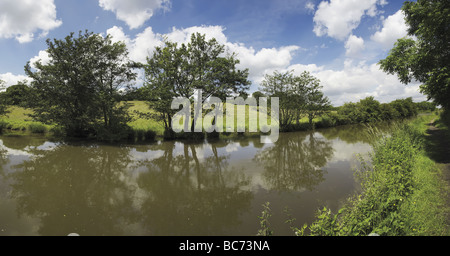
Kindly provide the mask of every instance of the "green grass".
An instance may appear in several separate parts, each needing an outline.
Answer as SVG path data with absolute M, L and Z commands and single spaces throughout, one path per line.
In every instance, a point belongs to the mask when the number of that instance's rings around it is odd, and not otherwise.
M 151 119 L 147 119 L 139 118 L 139 116 L 134 112 L 137 111 L 144 113 L 148 113 L 152 112 L 152 111 L 144 101 L 129 101 L 126 103 L 130 104 L 130 106 L 129 111 L 132 116 L 135 119 L 128 123 L 128 125 L 134 130 L 139 131 L 143 130 L 144 131 L 150 131 L 150 130 L 155 132 L 157 136 L 162 136 L 164 131 L 164 124 L 155 120 Z
M 8 109 L 8 113 L 3 116 L 0 119 L 4 124 L 3 128 L 16 131 L 29 131 L 33 133 L 43 133 L 50 130 L 53 126 L 43 124 L 39 122 L 34 122 L 31 117 L 28 116 L 28 114 L 32 114 L 34 112 L 32 110 L 23 108 L 18 106 L 9 106 Z
M 363 162 L 363 167 L 356 172 L 361 185 L 361 191 L 350 198 L 347 202 L 337 213 L 333 213 L 326 207 L 318 212 L 316 220 L 308 227 L 311 235 L 330 236 L 334 235 L 355 236 L 361 235 L 365 236 L 373 233 L 390 236 L 413 236 L 418 235 L 433 236 L 450 235 L 446 223 L 449 208 L 446 204 L 446 192 L 447 187 L 441 176 L 441 172 L 436 163 L 429 158 L 424 150 L 427 125 L 436 115 L 422 116 L 407 124 L 399 124 L 397 129 L 389 136 L 381 137 L 375 145 L 369 162 Z
M 53 125 L 45 125 L 41 123 L 33 121 L 28 115 L 33 113 L 32 109 L 27 109 L 17 106 L 10 106 L 8 109 L 9 113 L 8 113 L 0 119 L 4 123 L 3 127 L 6 129 L 20 131 L 29 131 L 33 133 L 43 133 L 54 130 L 55 126 Z M 136 113 L 136 111 L 143 113 L 152 113 L 152 111 L 144 101 L 128 101 L 127 103 L 130 105 L 129 112 L 134 119 L 127 124 L 134 130 L 135 135 L 139 137 L 139 133 L 153 131 L 158 136 L 163 136 L 164 132 L 164 126 L 163 122 L 152 119 L 147 119 L 139 117 Z M 253 134 L 249 134 L 249 124 L 250 120 L 257 123 L 257 131 L 260 131 L 259 122 L 257 122 L 257 110 L 249 110 L 249 106 L 246 106 L 245 117 L 245 123 L 241 122 L 238 122 L 238 118 L 244 118 L 244 112 L 238 112 L 236 107 L 235 114 L 234 131 L 237 131 L 238 126 L 245 127 L 245 135 L 250 136 Z M 299 126 L 295 125 L 295 130 L 304 130 L 309 129 L 308 121 L 308 117 L 302 117 Z M 319 123 L 322 119 L 321 117 L 313 119 L 315 123 Z M 224 131 L 226 131 L 226 116 L 223 120 Z M 227 103 L 224 106 L 224 114 L 226 114 Z M 229 136 L 235 134 L 234 132 L 224 136 Z M 259 134 L 259 132 L 255 132 L 254 134 Z M 208 127 L 206 123 L 204 127 Z

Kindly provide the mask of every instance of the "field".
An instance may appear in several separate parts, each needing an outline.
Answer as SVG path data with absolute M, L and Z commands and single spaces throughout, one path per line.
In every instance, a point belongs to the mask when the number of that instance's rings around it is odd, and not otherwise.
M 45 125 L 39 122 L 32 121 L 34 120 L 28 115 L 33 113 L 32 109 L 27 109 L 17 106 L 9 106 L 7 114 L 0 118 L 3 124 L 3 128 L 15 131 L 28 131 L 34 133 L 41 133 L 50 131 L 55 126 L 51 125 Z M 149 113 L 152 111 L 144 101 L 128 101 L 129 106 L 129 112 L 133 119 L 128 123 L 131 128 L 136 131 L 151 131 L 155 132 L 157 136 L 162 136 L 164 131 L 164 126 L 162 121 L 158 121 L 154 119 L 148 119 L 140 117 L 136 112 Z M 248 111 L 248 107 L 246 105 L 245 118 L 245 127 L 247 131 L 249 127 L 249 120 L 257 123 L 257 114 L 256 110 Z M 244 113 L 236 109 L 235 114 L 234 131 L 237 131 L 237 127 L 244 124 L 238 121 L 243 117 Z M 299 122 L 305 125 L 308 123 L 307 117 L 303 117 Z M 318 123 L 322 118 L 317 118 L 313 120 Z M 224 117 L 224 130 L 226 127 L 226 117 Z M 224 112 L 225 114 L 227 105 L 224 106 Z M 258 132 L 260 130 L 259 123 L 257 127 Z

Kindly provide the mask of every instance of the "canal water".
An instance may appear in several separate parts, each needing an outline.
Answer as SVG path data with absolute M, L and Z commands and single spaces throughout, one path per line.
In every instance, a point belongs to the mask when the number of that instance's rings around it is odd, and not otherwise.
M 179 235 L 183 236 L 210 235 L 256 235 L 260 226 L 259 219 L 264 203 L 269 202 L 271 211 L 270 226 L 275 235 L 294 235 L 285 220 L 294 219 L 293 225 L 300 228 L 304 223 L 311 223 L 317 210 L 325 206 L 333 210 L 338 209 L 346 199 L 357 191 L 358 185 L 353 173 L 360 163 L 358 155 L 366 158 L 371 149 L 372 128 L 362 125 L 352 125 L 305 132 L 281 133 L 278 141 L 273 144 L 262 144 L 259 137 L 242 137 L 226 140 L 218 140 L 196 143 L 177 141 L 161 141 L 147 144 L 117 145 L 82 142 L 53 141 L 45 136 L 13 134 L 0 135 L 0 235 L 66 235 L 73 232 L 82 235 L 155 235 L 164 236 Z M 380 125 L 377 130 L 387 130 L 388 126 Z

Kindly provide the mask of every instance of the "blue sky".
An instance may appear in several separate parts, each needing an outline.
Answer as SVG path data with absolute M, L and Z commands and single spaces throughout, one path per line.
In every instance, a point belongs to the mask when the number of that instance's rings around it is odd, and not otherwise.
M 325 94 L 337 105 L 371 96 L 382 102 L 388 102 L 398 98 L 413 97 L 415 101 L 426 100 L 418 91 L 419 84 L 402 85 L 396 77 L 380 71 L 376 63 L 385 56 L 397 38 L 406 36 L 406 27 L 400 9 L 404 1 L 384 0 L 201 0 L 43 0 L 38 1 L 16 0 L 0 0 L 0 77 L 8 86 L 26 78 L 23 69 L 27 61 L 44 60 L 48 58 L 45 52 L 47 38 L 65 38 L 69 33 L 87 29 L 96 33 L 109 34 L 127 44 L 132 59 L 143 62 L 156 46 L 160 45 L 164 36 L 181 43 L 187 41 L 191 33 L 200 32 L 217 39 L 231 52 L 236 52 L 241 61 L 240 68 L 250 68 L 251 91 L 255 91 L 265 75 L 278 71 L 292 70 L 299 74 L 305 70 L 310 72 L 321 80 Z

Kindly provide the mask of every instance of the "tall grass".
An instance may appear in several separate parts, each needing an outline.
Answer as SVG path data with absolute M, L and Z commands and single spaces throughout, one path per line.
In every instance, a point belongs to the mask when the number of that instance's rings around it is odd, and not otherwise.
M 30 123 L 28 127 L 29 131 L 33 133 L 46 133 L 48 131 L 47 126 L 41 123 L 35 122 L 31 123 Z

